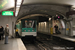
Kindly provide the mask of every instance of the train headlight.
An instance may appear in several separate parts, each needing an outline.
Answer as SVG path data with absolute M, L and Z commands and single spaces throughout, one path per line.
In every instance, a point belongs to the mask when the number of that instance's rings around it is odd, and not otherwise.
M 34 31 L 33 29 L 32 31 Z
M 25 29 L 24 31 L 26 31 Z

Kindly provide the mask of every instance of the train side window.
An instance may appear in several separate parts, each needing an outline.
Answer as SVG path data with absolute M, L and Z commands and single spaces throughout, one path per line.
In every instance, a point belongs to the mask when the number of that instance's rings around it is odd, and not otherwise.
M 22 28 L 25 28 L 25 22 L 22 22 Z

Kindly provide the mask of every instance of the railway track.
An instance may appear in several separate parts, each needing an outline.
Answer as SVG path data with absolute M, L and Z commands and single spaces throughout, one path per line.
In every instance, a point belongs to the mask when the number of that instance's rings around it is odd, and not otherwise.
M 27 49 L 28 50 L 74 50 L 72 49 L 67 49 L 67 46 L 66 46 L 62 44 L 60 44 L 62 43 L 57 41 L 44 39 L 38 38 L 34 39 L 30 40 L 32 39 L 28 40 L 22 39 L 22 40 L 24 43 Z
M 46 50 L 62 50 L 63 49 L 63 50 L 68 50 L 66 49 L 66 46 L 62 45 L 59 44 L 58 46 L 57 43 L 54 42 L 50 40 L 43 40 L 41 39 L 41 40 L 35 40 L 39 42 L 38 44 L 41 43 L 41 44 Z M 56 47 L 58 47 L 58 49 Z M 43 44 L 43 45 L 42 44 Z M 56 48 L 56 49 L 55 49 Z

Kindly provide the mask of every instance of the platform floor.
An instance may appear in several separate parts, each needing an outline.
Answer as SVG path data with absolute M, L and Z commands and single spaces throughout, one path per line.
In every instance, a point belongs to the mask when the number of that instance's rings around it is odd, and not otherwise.
M 75 38 L 70 36 L 67 36 L 63 34 L 53 34 L 53 36 L 59 37 L 66 40 L 70 41 L 75 42 Z M 38 33 L 46 34 L 50 34 L 51 33 L 42 32 L 38 31 Z M 63 30 L 62 33 L 64 32 Z
M 70 41 L 75 42 L 75 38 L 64 35 L 60 34 L 56 35 L 52 35 L 55 36 L 65 39 Z
M 1 40 L 0 43 L 0 50 L 26 50 L 25 46 L 21 40 L 20 38 L 15 38 L 13 39 L 9 38 L 9 40 L 8 44 L 4 44 L 4 40 Z

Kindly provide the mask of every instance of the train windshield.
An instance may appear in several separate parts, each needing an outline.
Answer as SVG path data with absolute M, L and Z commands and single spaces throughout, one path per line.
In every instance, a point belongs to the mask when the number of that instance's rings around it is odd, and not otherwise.
M 29 20 L 25 20 L 22 25 L 23 25 L 23 28 L 35 28 L 35 21 Z

